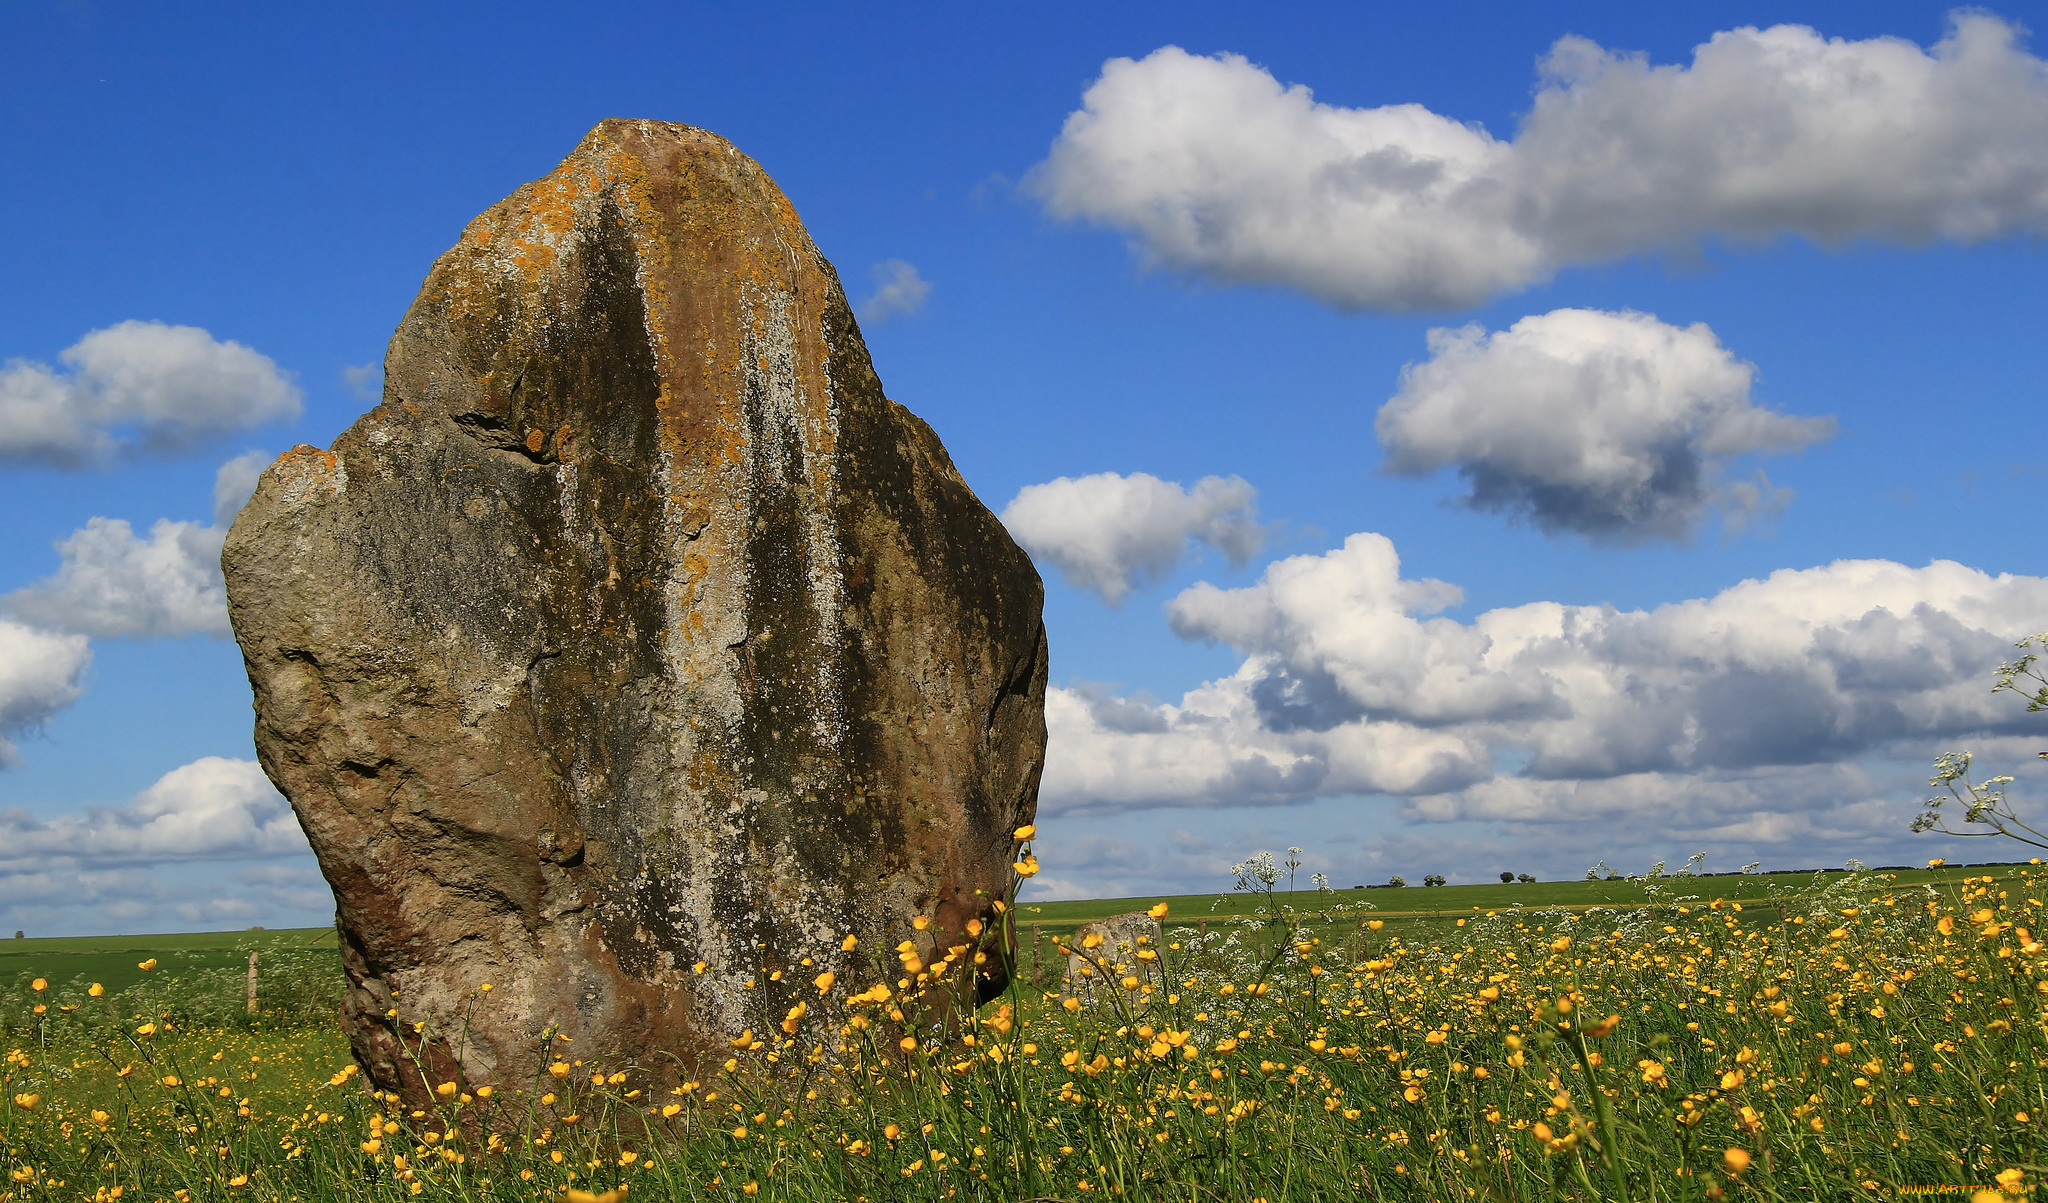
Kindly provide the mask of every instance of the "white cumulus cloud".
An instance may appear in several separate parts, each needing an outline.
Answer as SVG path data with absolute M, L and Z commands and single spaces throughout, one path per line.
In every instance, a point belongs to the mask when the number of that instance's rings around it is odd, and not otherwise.
M 147 537 L 138 536 L 126 520 L 94 516 L 80 529 L 56 544 L 63 562 L 55 575 L 0 597 L 0 605 L 17 617 L 43 627 L 102 637 L 176 636 L 196 633 L 223 636 L 229 634 L 224 589 L 218 562 L 225 534 L 223 527 L 165 519 L 156 520 Z
M 250 924 L 315 925 L 332 915 L 332 900 L 292 812 L 254 761 L 206 756 L 171 771 L 124 804 L 93 807 L 54 816 L 38 816 L 22 810 L 0 811 L 0 924 L 39 935 L 205 929 Z
M 1180 561 L 1194 542 L 1205 544 L 1221 552 L 1234 566 L 1243 564 L 1263 546 L 1264 532 L 1256 517 L 1256 490 L 1240 477 L 1204 477 L 1191 488 L 1144 473 L 1102 473 L 1076 478 L 1063 477 L 1021 489 L 1001 513 L 1002 522 L 1032 556 L 1057 568 L 1070 584 L 1094 592 L 1112 604 L 1119 604 L 1132 589 L 1164 578 Z
M 300 391 L 271 359 L 235 341 L 216 340 L 204 329 L 153 322 L 127 321 L 89 333 L 58 356 L 65 371 L 27 360 L 10 360 L 0 367 L 0 459 L 74 467 L 103 462 L 118 451 L 161 453 L 180 451 L 227 432 L 299 415 Z
M 910 262 L 891 259 L 873 267 L 875 291 L 859 303 L 857 311 L 861 320 L 872 323 L 879 323 L 895 316 L 912 314 L 921 309 L 930 292 L 931 285 Z
M 1523 516 L 1541 529 L 1615 541 L 1689 537 L 1712 502 L 1738 516 L 1765 501 L 1753 486 L 1722 480 L 1728 460 L 1748 453 L 1789 451 L 1832 436 L 1832 419 L 1788 417 L 1757 406 L 1750 399 L 1755 367 L 1736 358 L 1703 322 L 1680 328 L 1643 313 L 1562 309 L 1522 318 L 1507 330 L 1489 333 L 1477 325 L 1429 331 L 1430 359 L 1404 368 L 1398 393 L 1381 409 L 1375 426 L 1391 471 L 1418 474 L 1453 465 L 1469 486 L 1466 505 Z
M 1464 622 L 1440 614 L 1459 594 L 1443 582 L 1405 579 L 1390 540 L 1360 533 L 1326 554 L 1278 560 L 1254 586 L 1226 590 L 1202 583 L 1182 593 L 1168 609 L 1177 634 L 1226 643 L 1246 656 L 1236 672 L 1160 706 L 1070 687 L 1048 694 L 1047 811 L 1143 806 L 1289 802 L 1378 792 L 1405 796 L 1423 817 L 1489 817 L 1581 807 L 1589 797 L 1715 796 L 1726 813 L 1793 812 L 1818 803 L 1796 784 L 1819 771 L 1846 771 L 1870 756 L 1925 760 L 1962 737 L 2023 731 L 2027 715 L 1989 692 L 1989 678 L 2017 638 L 2041 626 L 2048 611 L 2048 578 L 1988 574 L 1946 561 L 1915 568 L 1886 561 L 1844 561 L 1740 583 L 1710 597 L 1639 611 L 1538 602 L 1488 611 Z
M 213 492 L 214 524 L 158 519 L 144 538 L 124 519 L 98 517 L 56 544 L 62 562 L 54 575 L 0 596 L 0 610 L 39 627 L 99 637 L 172 637 L 200 634 L 224 637 L 230 634 L 220 556 L 228 524 L 250 495 L 270 457 L 254 450 L 223 463 L 217 471 Z
M 253 494 L 260 477 L 274 459 L 268 452 L 251 450 L 224 462 L 216 471 L 213 493 L 213 511 L 215 525 L 225 529 Z
M 1460 307 L 1542 280 L 1566 265 L 1693 245 L 1703 238 L 1760 240 L 1791 233 L 1832 245 L 1867 237 L 1911 244 L 2048 233 L 2048 68 L 2019 45 L 2017 28 L 1989 14 L 1958 10 L 1945 37 L 1928 49 L 1899 38 L 1831 39 L 1801 25 L 1716 32 L 1685 65 L 1663 65 L 1566 36 L 1544 57 L 1534 102 L 1511 141 L 1412 103 L 1359 109 L 1322 104 L 1237 54 L 1198 56 L 1169 45 L 1140 60 L 1110 59 L 1030 181 L 1051 212 L 1125 230 L 1148 259 L 1226 282 L 1295 287 L 1340 307 L 1403 310 Z
M 0 812 L 0 873 L 32 872 L 56 860 L 87 867 L 166 861 L 252 859 L 306 852 L 308 845 L 289 806 L 254 761 L 209 756 L 170 771 L 124 806 L 92 808 L 81 814 L 42 819 L 19 810 Z
M 0 767 L 14 762 L 17 752 L 5 735 L 36 727 L 76 700 L 83 691 L 82 679 L 92 657 L 88 642 L 83 636 L 41 630 L 0 617 Z

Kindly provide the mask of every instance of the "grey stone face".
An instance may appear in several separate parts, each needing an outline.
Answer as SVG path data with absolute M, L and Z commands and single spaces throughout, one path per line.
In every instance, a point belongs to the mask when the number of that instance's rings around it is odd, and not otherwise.
M 344 1016 L 363 1068 L 383 1088 L 416 1091 L 424 1071 L 477 1084 L 523 1080 L 551 1023 L 581 1055 L 696 1063 L 744 1028 L 772 1028 L 820 969 L 866 979 L 919 913 L 956 932 L 1009 888 L 1013 827 L 1032 821 L 1044 751 L 1042 586 L 1028 559 L 960 478 L 930 427 L 884 396 L 836 277 L 766 173 L 721 138 L 683 125 L 607 120 L 558 169 L 479 216 L 434 267 L 386 353 L 384 400 L 325 450 L 301 445 L 277 460 L 233 526 L 223 555 L 233 623 L 255 691 L 259 758 L 299 815 L 334 894 L 350 986 Z

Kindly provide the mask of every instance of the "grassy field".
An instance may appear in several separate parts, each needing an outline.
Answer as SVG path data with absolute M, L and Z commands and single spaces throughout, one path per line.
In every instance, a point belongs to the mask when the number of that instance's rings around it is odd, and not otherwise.
M 1798 895 L 1856 875 L 1845 869 L 1796 872 L 1643 877 L 1505 884 L 1329 890 L 1326 895 L 1307 889 L 1293 891 L 1289 899 L 1298 909 L 1311 910 L 1324 906 L 1370 910 L 1382 919 L 1439 919 L 1483 910 L 1623 908 L 1672 903 L 1683 899 L 1765 902 Z M 1256 911 L 1260 900 L 1247 892 L 1221 894 L 1161 896 L 1019 904 L 1020 921 L 1063 934 L 1086 922 L 1168 903 L 1175 924 L 1193 924 L 1203 918 L 1240 918 Z M 1886 887 L 1928 885 L 1951 887 L 1968 875 L 2012 876 L 2030 866 L 2013 864 L 1879 870 Z M 1866 883 L 1878 879 L 1865 873 Z
M 552 1069 L 489 1093 L 451 1082 L 435 1108 L 407 1109 L 363 1089 L 328 1018 L 338 975 L 318 932 L 19 943 L 0 978 L 11 1050 L 0 1087 L 0 1200 L 191 1200 L 632 1199 L 1442 1200 L 1903 1198 L 1927 1188 L 1963 1198 L 2016 1198 L 2048 1170 L 2048 946 L 2034 936 L 2048 907 L 2048 869 L 2024 865 L 1884 873 L 1765 875 L 1029 904 L 1015 914 L 1047 947 L 1087 919 L 1167 903 L 1165 947 L 1103 967 L 1109 1002 L 1070 1009 L 1039 988 L 1056 982 L 1054 957 L 961 1031 L 936 1028 L 922 1007 L 975 972 L 969 958 L 906 962 L 896 981 L 826 983 L 783 1026 L 687 1083 L 634 1066 L 584 1064 L 566 1046 Z M 239 1014 L 238 976 L 253 941 L 281 978 L 264 1015 Z M 117 956 L 135 982 L 94 1000 L 77 983 L 113 979 Z
M 26 981 L 39 976 L 56 983 L 99 982 L 110 992 L 123 991 L 143 980 L 145 974 L 136 966 L 145 959 L 156 958 L 168 974 L 245 968 L 249 951 L 259 951 L 259 971 L 263 956 L 273 953 L 336 947 L 332 928 L 146 935 L 0 940 L 0 988 L 20 995 Z
M 1436 926 L 1488 910 L 1625 910 L 1695 899 L 1766 903 L 1798 896 L 1850 876 L 1844 869 L 1817 872 L 1664 877 L 1653 882 L 1637 878 L 1375 889 L 1300 890 L 1281 899 L 1308 915 L 1323 909 L 1357 918 L 1367 912 L 1404 930 L 1410 925 Z M 125 990 L 146 978 L 138 963 L 155 957 L 164 976 L 241 972 L 252 949 L 261 957 L 336 947 L 332 928 L 0 940 L 0 999 L 21 1000 L 34 976 L 59 984 L 101 982 L 110 993 Z M 1175 931 L 1245 918 L 1255 913 L 1261 900 L 1244 893 L 1156 896 L 1019 904 L 1016 915 L 1027 936 L 1035 930 L 1043 940 L 1063 939 L 1084 923 L 1165 903 L 1170 907 L 1169 928 Z M 1961 878 L 1983 874 L 2006 877 L 2028 867 L 2021 864 L 1882 871 L 1885 888 L 1929 885 L 1953 891 Z M 1867 877 L 1865 889 L 1876 889 L 1878 877 Z M 1753 917 L 1776 917 L 1768 909 Z

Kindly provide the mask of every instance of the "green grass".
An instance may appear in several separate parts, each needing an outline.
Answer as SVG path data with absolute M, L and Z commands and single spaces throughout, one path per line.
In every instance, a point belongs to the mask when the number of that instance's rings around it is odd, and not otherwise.
M 1017 910 L 1045 932 L 1168 901 L 1168 943 L 1108 1005 L 1075 1011 L 1024 987 L 941 1039 L 910 988 L 878 1002 L 849 980 L 793 1028 L 684 1087 L 659 1071 L 575 1062 L 477 1098 L 455 1086 L 433 1110 L 394 1109 L 343 1073 L 348 1051 L 332 1026 L 333 948 L 292 944 L 297 932 L 43 942 L 48 956 L 158 958 L 159 969 L 89 1007 L 74 987 L 42 993 L 54 1013 L 11 1031 L 0 1096 L 0 1202 L 111 1199 L 218 1201 L 562 1200 L 564 1190 L 631 1185 L 631 1199 L 915 1200 L 1440 1201 L 1895 1199 L 1906 1184 L 1973 1187 L 2048 1173 L 2048 945 L 2048 871 L 2020 865 L 1938 870 L 1338 891 L 1256 898 L 1197 896 L 1035 904 Z M 260 939 L 280 976 L 277 1009 L 252 1024 L 230 1006 L 246 946 Z
M 1631 878 L 1447 886 L 1332 890 L 1325 897 L 1308 888 L 1280 896 L 1305 912 L 1331 906 L 1348 912 L 1365 910 L 1399 928 L 1435 926 L 1486 910 L 1633 908 L 1692 898 L 1768 903 L 1847 876 L 1843 869 L 1820 872 L 1667 876 L 1653 884 Z M 194 976 L 211 971 L 220 974 L 245 966 L 250 949 L 265 954 L 336 948 L 334 930 L 324 928 L 0 940 L 0 995 L 21 996 L 29 979 L 40 975 L 56 985 L 97 981 L 116 994 L 145 979 L 138 962 L 155 957 L 161 977 Z M 1246 893 L 1147 896 L 1021 904 L 1017 909 L 1021 924 L 1047 938 L 1064 937 L 1086 922 L 1169 904 L 1169 930 L 1196 928 L 1201 922 L 1240 919 L 1254 913 L 1259 901 Z M 1948 888 L 1965 876 L 2011 877 L 2027 866 L 2012 864 L 1886 871 L 1893 888 L 1929 884 Z
M 1636 878 L 1423 887 L 1353 889 L 1280 891 L 1280 896 L 1305 913 L 1328 907 L 1347 911 L 1367 909 L 1386 921 L 1416 920 L 1438 922 L 1489 910 L 1631 908 L 1671 903 L 1688 898 L 1766 903 L 1804 893 L 1852 876 L 1846 869 L 1817 871 L 1697 876 L 1668 875 L 1652 881 Z M 1161 902 L 1169 906 L 1168 928 L 1195 927 L 1203 920 L 1239 919 L 1255 912 L 1260 901 L 1246 892 L 1025 903 L 1017 907 L 1022 924 L 1039 927 L 1046 936 L 1064 936 L 1089 921 L 1146 910 Z M 1892 888 L 1929 885 L 1951 890 L 1965 876 L 2012 877 L 2029 866 L 2022 864 L 1886 870 L 1883 875 Z
M 124 990 L 146 977 L 138 963 L 154 957 L 165 975 L 245 967 L 249 950 L 259 951 L 259 972 L 263 952 L 337 947 L 333 928 L 317 928 L 147 935 L 121 935 L 0 940 L 0 989 L 19 993 L 28 979 L 40 976 L 59 986 L 76 981 L 102 983 L 110 993 Z
M 1393 888 L 1279 891 L 1278 897 L 1309 915 L 1309 925 L 1321 930 L 1357 923 L 1366 911 L 1409 939 L 1428 938 L 1451 929 L 1459 918 L 1510 909 L 1619 912 L 1691 898 L 1743 902 L 1749 922 L 1777 922 L 1776 902 L 1849 877 L 1844 869 L 1813 872 L 1663 877 L 1652 882 L 1636 878 Z M 156 958 L 155 980 L 177 979 L 186 990 L 205 981 L 224 1009 L 240 998 L 248 951 L 259 950 L 259 994 L 280 956 L 303 960 L 308 952 L 336 948 L 333 928 L 0 940 L 0 1014 L 26 1000 L 29 980 L 40 975 L 56 986 L 99 982 L 115 995 L 150 978 L 137 965 Z M 1245 893 L 1146 896 L 1020 904 L 1023 969 L 1035 982 L 1053 984 L 1065 960 L 1049 948 L 1086 922 L 1167 904 L 1169 937 L 1195 934 L 1204 922 L 1225 924 L 1254 914 L 1260 901 Z M 1955 883 L 1968 876 L 2012 877 L 2029 866 L 2013 864 L 1885 871 L 1890 888 L 1931 885 L 1953 894 Z M 1316 923 L 1312 912 L 1327 908 L 1341 919 Z

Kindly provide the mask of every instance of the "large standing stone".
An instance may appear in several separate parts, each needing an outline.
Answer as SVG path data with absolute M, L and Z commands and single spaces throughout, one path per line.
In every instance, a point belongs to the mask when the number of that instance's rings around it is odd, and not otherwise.
M 599 125 L 563 164 L 478 217 L 434 267 L 386 352 L 384 400 L 325 451 L 301 445 L 274 463 L 232 528 L 223 557 L 234 628 L 254 687 L 260 761 L 294 806 L 335 895 L 349 988 L 343 1015 L 359 1061 L 379 1086 L 417 1092 L 416 1056 L 432 1077 L 515 1084 L 532 1072 L 542 1026 L 559 1023 L 579 1056 L 696 1063 L 741 1030 L 769 1031 L 823 969 L 867 979 L 920 913 L 956 933 L 1011 884 L 1012 828 L 1032 819 L 1043 758 L 1046 661 L 1039 580 L 1027 558 L 963 482 L 930 427 L 884 396 L 835 274 L 764 170 L 719 137 L 683 125 L 613 120 Z

